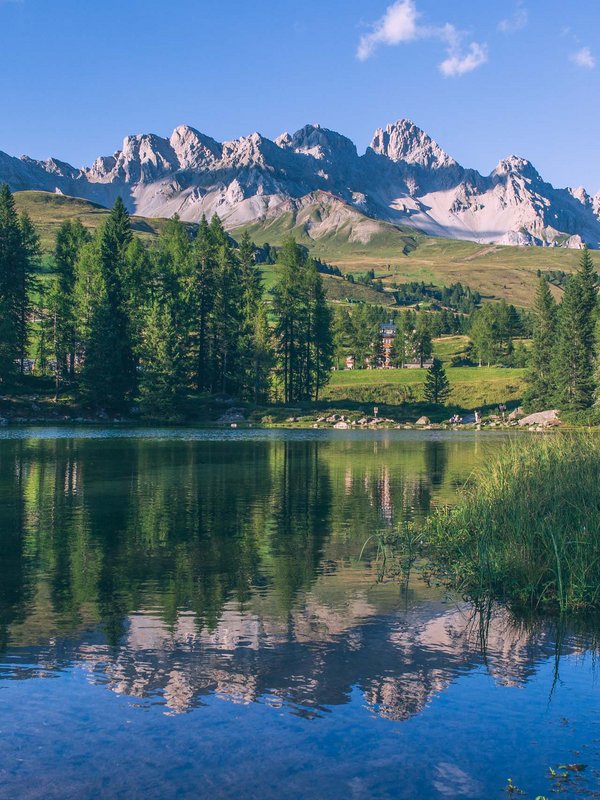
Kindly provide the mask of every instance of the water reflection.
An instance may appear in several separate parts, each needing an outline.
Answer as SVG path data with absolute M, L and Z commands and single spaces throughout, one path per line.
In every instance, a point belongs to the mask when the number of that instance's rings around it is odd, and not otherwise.
M 69 438 L 2 437 L 0 444 L 0 688 L 5 736 L 0 737 L 0 797 L 95 797 L 112 781 L 123 729 L 136 725 L 137 762 L 123 765 L 114 796 L 164 797 L 164 775 L 171 795 L 201 797 L 208 779 L 213 797 L 281 796 L 283 784 L 301 797 L 469 797 L 496 796 L 507 776 L 497 751 L 485 756 L 480 741 L 490 734 L 499 749 L 499 717 L 512 712 L 512 729 L 529 736 L 529 721 L 548 709 L 558 651 L 567 657 L 568 684 L 577 691 L 579 716 L 594 713 L 593 672 L 584 659 L 596 646 L 585 633 L 515 620 L 500 608 L 477 610 L 448 601 L 442 589 L 412 579 L 403 594 L 396 584 L 377 585 L 370 547 L 358 558 L 367 537 L 453 500 L 456 488 L 504 440 L 495 437 L 422 435 L 308 435 Z M 523 771 L 547 770 L 553 747 L 565 748 L 571 730 L 553 727 L 534 761 L 525 759 Z M 331 750 L 332 758 L 314 781 L 313 737 L 319 737 L 321 753 Z M 494 694 L 517 689 L 523 698 L 517 711 Z M 464 681 L 483 677 L 488 682 L 473 695 L 460 692 Z M 444 697 L 454 697 L 457 717 L 438 711 Z M 157 709 L 161 720 L 186 727 L 163 729 L 153 721 Z M 266 753 L 258 745 L 263 735 L 274 743 Z M 520 751 L 504 746 L 505 757 L 518 760 Z M 91 765 L 99 752 L 111 769 Z M 574 681 L 574 663 L 583 663 L 582 679 Z M 550 668 L 540 694 L 535 679 Z M 37 782 L 52 775 L 53 793 Z M 391 731 L 406 731 L 400 748 Z M 196 766 L 193 775 L 186 771 L 186 753 Z M 445 724 L 453 724 L 460 736 L 446 735 Z M 167 754 L 164 742 L 182 736 Z
M 175 624 L 180 608 L 192 610 L 197 628 L 217 626 L 224 604 L 233 599 L 243 606 L 255 592 L 270 592 L 283 615 L 293 607 L 298 593 L 310 587 L 320 569 L 337 570 L 339 544 L 351 557 L 354 544 L 383 526 L 391 526 L 406 516 L 429 512 L 434 491 L 441 496 L 447 481 L 448 442 L 425 442 L 416 447 L 394 449 L 389 440 L 349 442 L 331 440 L 190 442 L 56 439 L 3 441 L 0 451 L 0 548 L 0 643 L 7 646 L 11 624 L 37 621 L 41 633 L 67 631 L 85 620 L 101 623 L 109 643 L 115 646 L 124 634 L 128 615 L 151 597 L 167 623 Z M 452 472 L 473 454 L 461 452 Z M 332 556 L 324 561 L 324 546 L 329 545 Z
M 460 671 L 482 663 L 481 643 L 470 610 L 444 607 L 438 593 L 414 582 L 408 589 L 409 606 L 401 604 L 397 588 L 374 587 L 372 573 L 355 560 L 368 534 L 429 511 L 436 502 L 446 502 L 453 484 L 484 455 L 477 438 L 455 445 L 450 439 L 428 438 L 407 441 L 378 438 L 268 441 L 36 440 L 5 441 L 0 450 L 0 548 L 0 643 L 14 652 L 27 647 L 27 658 L 45 672 L 80 662 L 93 680 L 136 698 L 161 696 L 171 711 L 187 711 L 211 693 L 243 703 L 266 698 L 307 713 L 346 701 L 356 685 L 373 712 L 395 720 L 414 715 Z M 547 656 L 553 647 L 546 633 L 520 630 L 497 611 L 487 637 L 489 669 L 501 682 L 515 684 L 525 680 L 537 659 Z M 16 664 L 7 673 L 24 677 Z

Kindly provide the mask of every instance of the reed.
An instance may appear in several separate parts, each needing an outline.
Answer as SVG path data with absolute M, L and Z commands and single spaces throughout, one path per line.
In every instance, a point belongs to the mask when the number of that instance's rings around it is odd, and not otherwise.
M 456 506 L 441 510 L 428 519 L 422 530 L 424 551 L 439 573 L 471 599 L 490 597 L 503 601 L 516 608 L 534 608 L 564 612 L 586 612 L 600 609 L 600 439 L 593 435 L 558 434 L 535 438 L 519 437 L 469 482 Z

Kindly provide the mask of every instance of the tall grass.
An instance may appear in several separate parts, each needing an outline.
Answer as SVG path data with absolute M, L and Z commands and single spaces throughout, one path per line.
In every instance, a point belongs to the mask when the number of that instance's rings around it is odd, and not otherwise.
M 429 518 L 422 531 L 424 546 L 429 558 L 453 585 L 474 600 L 490 596 L 519 608 L 531 607 L 564 612 L 582 612 L 600 609 L 600 439 L 594 436 L 558 434 L 534 439 L 521 436 L 472 480 L 455 507 L 438 512 Z

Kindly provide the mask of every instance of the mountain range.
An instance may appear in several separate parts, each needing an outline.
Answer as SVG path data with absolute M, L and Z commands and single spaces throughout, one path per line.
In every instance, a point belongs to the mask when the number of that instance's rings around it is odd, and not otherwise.
M 290 213 L 305 219 L 305 234 L 316 239 L 351 220 L 353 236 L 365 244 L 377 228 L 368 221 L 383 221 L 431 235 L 487 243 L 523 245 L 600 248 L 600 192 L 591 197 L 584 188 L 557 189 L 544 180 L 528 160 L 515 156 L 504 158 L 488 176 L 462 166 L 415 124 L 405 119 L 376 130 L 367 151 L 360 156 L 350 138 L 317 125 L 307 125 L 292 135 L 285 133 L 271 141 L 257 133 L 222 143 L 186 125 L 178 126 L 168 140 L 153 134 L 128 136 L 115 154 L 97 158 L 90 168 L 77 168 L 53 158 L 41 162 L 25 156 L 17 158 L 0 151 L 0 183 L 7 182 L 13 191 L 38 190 L 79 197 L 108 207 L 120 195 L 132 213 L 147 217 L 169 217 L 177 213 L 185 221 L 198 221 L 204 213 L 208 218 L 217 212 L 228 229 L 271 220 Z

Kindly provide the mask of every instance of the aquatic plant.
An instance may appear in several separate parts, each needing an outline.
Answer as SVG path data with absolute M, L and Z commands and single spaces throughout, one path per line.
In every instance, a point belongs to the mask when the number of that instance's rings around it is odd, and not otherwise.
M 437 572 L 470 599 L 492 597 L 509 603 L 512 607 L 577 612 L 596 610 L 600 607 L 600 440 L 592 435 L 557 434 L 533 439 L 519 437 L 470 481 L 456 506 L 439 511 L 429 518 L 422 530 L 426 551 Z

